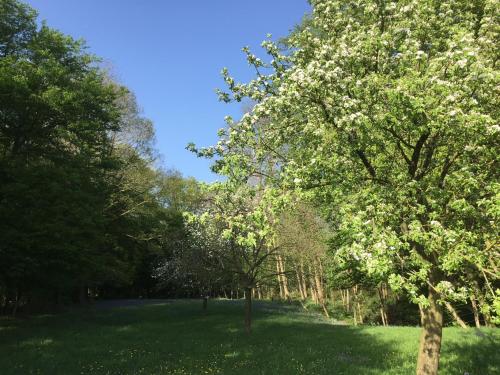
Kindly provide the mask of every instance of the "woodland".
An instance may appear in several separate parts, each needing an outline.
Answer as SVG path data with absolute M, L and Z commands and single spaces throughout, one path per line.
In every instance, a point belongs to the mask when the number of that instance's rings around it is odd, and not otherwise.
M 497 0 L 450 1 L 310 0 L 312 12 L 283 39 L 265 38 L 262 57 L 245 46 L 242 50 L 255 78 L 241 83 L 225 67 L 221 72 L 227 87 L 217 90 L 219 101 L 242 103 L 247 108 L 238 119 L 227 115 L 215 145 L 186 144 L 193 157 L 208 158 L 220 180 L 209 184 L 160 165 L 153 122 L 144 116 L 134 93 L 117 81 L 83 43 L 37 20 L 37 11 L 18 0 L 0 0 L 0 349 L 0 362 L 9 374 L 26 373 L 305 374 L 485 374 L 500 371 L 500 257 L 499 242 L 500 188 L 498 159 L 500 138 L 499 5 Z M 133 308 L 99 309 L 104 300 L 144 301 Z M 79 352 L 71 340 L 86 330 L 83 347 Z M 105 355 L 108 346 L 121 355 Z

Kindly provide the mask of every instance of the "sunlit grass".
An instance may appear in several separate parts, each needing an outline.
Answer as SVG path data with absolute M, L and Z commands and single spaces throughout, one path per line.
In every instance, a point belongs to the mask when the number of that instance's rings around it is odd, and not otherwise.
M 417 327 L 351 327 L 334 325 L 314 313 L 305 312 L 300 307 L 267 302 L 256 302 L 253 332 L 249 337 L 243 331 L 243 304 L 239 301 L 210 301 L 208 313 L 202 312 L 200 301 L 177 301 L 163 305 L 97 310 L 92 309 L 53 316 L 37 317 L 24 320 L 0 320 L 0 374 L 7 374 L 286 374 L 413 374 L 419 331 Z M 497 330 L 485 330 L 445 328 L 441 374 L 478 375 L 500 373 L 500 336 Z

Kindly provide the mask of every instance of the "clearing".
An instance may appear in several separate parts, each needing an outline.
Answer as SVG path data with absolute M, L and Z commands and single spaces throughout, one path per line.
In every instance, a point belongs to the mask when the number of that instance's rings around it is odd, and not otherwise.
M 357 374 L 414 374 L 420 329 L 416 327 L 355 327 L 335 325 L 315 313 L 305 311 L 300 306 L 260 301 L 254 302 L 254 321 L 252 334 L 248 337 L 243 330 L 243 301 L 211 300 L 206 314 L 202 310 L 202 301 L 176 300 L 151 304 L 129 303 L 125 307 L 84 309 L 57 315 L 47 315 L 15 320 L 0 319 L 0 367 L 2 375 L 15 374 L 262 374 Z M 483 375 L 500 373 L 500 332 L 495 329 L 473 329 L 445 328 L 440 375 Z

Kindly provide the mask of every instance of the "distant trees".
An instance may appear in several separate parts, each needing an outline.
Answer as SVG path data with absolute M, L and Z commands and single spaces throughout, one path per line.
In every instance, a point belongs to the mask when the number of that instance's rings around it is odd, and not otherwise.
M 325 264 L 328 249 L 327 242 L 330 235 L 328 226 L 320 217 L 316 209 L 306 204 L 299 202 L 292 209 L 284 212 L 281 217 L 277 229 L 277 241 L 279 245 L 279 255 L 277 259 L 277 268 L 284 270 L 278 275 L 281 296 L 289 299 L 288 282 L 294 279 L 300 294 L 300 299 L 305 300 L 309 297 L 316 303 L 320 305 L 325 315 L 329 316 L 327 305 Z

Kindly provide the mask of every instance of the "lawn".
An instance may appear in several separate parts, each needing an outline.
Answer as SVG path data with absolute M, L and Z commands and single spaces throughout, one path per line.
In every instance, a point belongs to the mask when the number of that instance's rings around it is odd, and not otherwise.
M 413 374 L 420 329 L 413 327 L 352 327 L 332 324 L 314 313 L 308 313 L 297 306 L 266 302 L 255 302 L 253 333 L 248 337 L 243 331 L 243 306 L 241 301 L 222 301 L 210 301 L 207 313 L 202 312 L 200 301 L 174 301 L 159 305 L 105 309 L 92 308 L 51 316 L 41 316 L 18 320 L 0 319 L 0 370 L 1 374 L 204 374 L 348 374 Z M 461 375 L 467 373 L 471 375 L 500 374 L 500 333 L 496 330 L 445 328 L 440 374 Z

